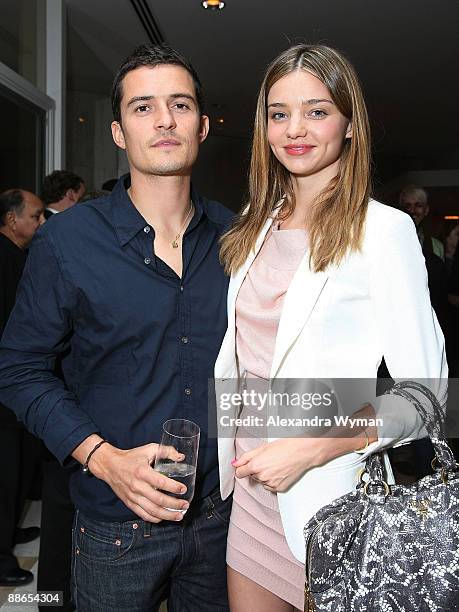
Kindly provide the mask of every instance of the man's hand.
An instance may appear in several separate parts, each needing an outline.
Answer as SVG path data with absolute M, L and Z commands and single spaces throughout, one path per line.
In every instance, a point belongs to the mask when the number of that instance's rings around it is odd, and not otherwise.
M 123 503 L 142 519 L 149 522 L 158 523 L 163 520 L 180 521 L 183 517 L 182 512 L 176 512 L 164 509 L 168 507 L 178 510 L 185 510 L 190 506 L 187 501 L 170 496 L 166 492 L 177 494 L 183 494 L 187 491 L 184 485 L 155 471 L 151 466 L 155 459 L 159 446 L 155 444 L 149 444 L 129 450 L 121 450 L 105 442 L 92 456 L 89 465 L 91 473 L 95 476 L 105 481 Z M 176 462 L 182 460 L 183 456 L 170 446 L 166 457 Z M 87 457 L 78 446 L 72 454 L 78 460 L 83 463 Z M 82 443 L 86 448 L 94 446 L 99 438 L 95 436 L 91 444 L 87 443 L 89 438 Z

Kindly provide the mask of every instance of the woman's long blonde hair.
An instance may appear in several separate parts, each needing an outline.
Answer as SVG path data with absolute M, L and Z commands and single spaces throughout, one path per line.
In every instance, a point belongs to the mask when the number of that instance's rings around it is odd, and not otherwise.
M 303 69 L 317 76 L 327 87 L 335 104 L 342 115 L 352 122 L 352 137 L 345 140 L 342 153 L 340 157 L 338 174 L 321 193 L 314 205 L 309 226 L 310 260 L 311 270 L 321 271 L 333 264 L 338 264 L 348 252 L 359 250 L 362 240 L 365 218 L 370 192 L 370 132 L 367 112 L 361 88 L 354 68 L 339 52 L 326 46 L 301 44 L 290 48 L 277 57 L 268 67 L 259 93 L 256 111 L 249 179 L 249 208 L 239 216 L 233 226 L 222 238 L 220 257 L 227 273 L 232 274 L 238 270 L 250 254 L 263 227 L 278 203 L 283 198 L 281 217 L 285 220 L 295 209 L 295 198 L 290 173 L 277 159 L 271 151 L 267 136 L 267 100 L 270 89 L 279 79 L 296 70 Z

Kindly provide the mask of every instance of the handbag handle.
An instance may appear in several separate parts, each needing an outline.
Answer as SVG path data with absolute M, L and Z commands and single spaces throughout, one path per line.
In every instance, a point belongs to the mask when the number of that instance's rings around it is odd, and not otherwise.
M 437 398 L 431 390 L 426 386 L 418 382 L 406 380 L 395 383 L 386 393 L 389 394 L 401 395 L 398 391 L 414 390 L 424 395 L 431 404 L 432 408 L 432 412 L 428 412 L 421 402 L 413 394 L 408 392 L 410 396 L 409 401 L 413 404 L 420 415 L 431 440 L 438 439 L 445 439 L 444 425 L 445 421 L 445 413 Z M 416 401 L 413 402 L 413 396 Z
M 411 381 L 402 381 L 395 384 L 386 394 L 398 395 L 405 398 L 415 407 L 423 422 L 434 447 L 436 460 L 442 469 L 448 471 L 456 470 L 458 466 L 452 451 L 445 439 L 444 434 L 444 414 L 441 406 L 438 400 L 432 392 L 425 386 L 417 382 Z M 366 471 L 369 476 L 369 483 L 377 485 L 384 484 L 384 470 L 381 455 L 377 453 L 368 457 L 366 463 Z M 432 406 L 432 414 L 425 408 L 418 398 L 408 391 L 408 389 L 417 391 L 421 393 L 428 399 Z
M 431 390 L 424 385 L 414 381 L 404 381 L 395 384 L 389 391 L 389 393 L 402 396 L 413 404 L 422 419 L 428 434 L 434 447 L 436 458 L 440 466 L 447 470 L 453 470 L 457 468 L 457 464 L 454 455 L 445 438 L 444 429 L 444 423 L 445 421 L 444 412 L 438 400 Z M 415 390 L 423 394 L 430 402 L 434 413 L 430 413 L 423 405 L 420 400 L 406 389 Z

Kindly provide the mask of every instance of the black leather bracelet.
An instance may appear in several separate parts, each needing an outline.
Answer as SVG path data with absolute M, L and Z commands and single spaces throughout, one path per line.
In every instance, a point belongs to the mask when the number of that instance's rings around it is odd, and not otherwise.
M 82 472 L 87 475 L 91 475 L 91 473 L 89 469 L 89 462 L 92 456 L 97 449 L 103 444 L 109 441 L 105 440 L 107 439 L 102 439 L 104 440 L 99 441 L 90 452 L 88 455 L 86 460 L 82 467 Z

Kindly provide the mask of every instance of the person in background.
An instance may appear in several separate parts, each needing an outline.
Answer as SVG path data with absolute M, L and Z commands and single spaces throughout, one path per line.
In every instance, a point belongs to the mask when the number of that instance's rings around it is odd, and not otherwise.
M 446 341 L 446 348 L 449 358 L 452 341 L 451 334 L 451 310 L 448 304 L 448 289 L 447 266 L 445 262 L 445 250 L 442 241 L 432 235 L 428 226 L 428 217 L 430 210 L 427 191 L 418 185 L 408 185 L 400 191 L 399 200 L 400 207 L 411 216 L 415 224 L 418 237 L 421 244 L 428 275 L 428 283 L 432 305 L 436 313 Z M 415 474 L 417 478 L 421 477 L 431 472 L 431 462 L 434 452 L 430 440 L 426 438 L 421 440 L 414 441 L 413 444 L 404 448 L 396 449 L 391 457 L 396 464 L 406 472 L 411 471 Z M 414 453 L 411 460 L 409 453 Z M 411 470 L 408 467 L 411 462 Z
M 459 248 L 457 248 L 451 267 L 448 284 L 448 299 L 450 311 L 450 319 L 451 323 L 450 332 L 450 349 L 448 353 L 448 357 L 450 366 L 450 375 L 454 378 L 459 378 Z M 458 461 L 459 461 L 459 435 L 450 441 Z M 459 422 L 456 422 L 454 431 L 459 432 Z M 457 420 L 457 408 L 455 414 Z
M 64 170 L 55 170 L 44 178 L 42 189 L 42 198 L 46 206 L 45 215 L 47 220 L 54 214 L 68 209 L 78 202 L 83 196 L 85 192 L 85 185 L 83 179 L 72 172 Z
M 419 186 L 412 185 L 404 188 L 401 192 L 399 198 L 400 207 L 411 216 L 415 224 L 417 233 L 425 260 L 428 276 L 428 283 L 432 304 L 444 333 L 447 337 L 449 326 L 449 314 L 447 294 L 447 273 L 444 261 L 444 246 L 440 240 L 432 236 L 428 227 L 427 220 L 429 209 L 427 192 Z M 430 445 L 428 439 L 425 444 Z
M 450 327 L 448 337 L 449 343 L 447 343 L 448 353 L 448 358 L 450 365 L 451 377 L 459 377 L 459 222 L 448 231 L 444 242 L 445 246 L 445 259 L 448 275 L 448 293 L 449 319 Z M 453 445 L 455 448 L 457 456 L 459 457 L 459 445 L 457 439 Z
M 444 248 L 442 242 L 438 239 L 432 236 L 426 225 L 426 220 L 430 211 L 427 192 L 422 187 L 411 185 L 405 187 L 401 192 L 399 198 L 400 207 L 408 213 L 412 218 L 416 226 L 417 233 L 423 249 L 424 254 L 428 253 L 432 253 L 444 261 Z
M 63 612 L 72 609 L 70 601 L 71 531 L 74 515 L 74 507 L 70 497 L 69 488 L 70 471 L 63 468 L 52 454 L 44 448 L 43 457 L 42 520 L 37 586 L 40 591 L 63 591 Z M 85 196 L 85 185 L 83 179 L 74 173 L 66 170 L 56 170 L 45 177 L 42 187 L 42 196 L 46 205 L 45 216 L 47 221 L 54 215 L 72 207 Z M 63 378 L 59 358 L 56 362 L 56 375 Z M 40 605 L 39 610 L 47 609 L 47 606 Z
M 18 423 L 15 414 L 0 403 L 0 504 L 0 586 L 15 587 L 30 583 L 33 579 L 33 574 L 29 571 L 22 569 L 13 553 L 14 544 L 29 542 L 38 537 L 39 527 L 19 528 L 18 524 L 31 483 L 35 473 L 35 466 L 38 459 L 38 451 L 36 440 Z M 44 207 L 43 202 L 33 193 L 19 189 L 12 189 L 0 194 L 0 339 L 2 335 L 15 302 L 17 289 L 27 257 L 27 249 L 36 231 L 44 221 L 43 213 Z M 33 318 L 32 311 L 29 318 Z

